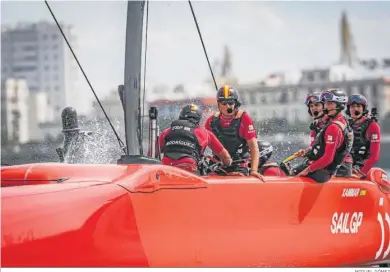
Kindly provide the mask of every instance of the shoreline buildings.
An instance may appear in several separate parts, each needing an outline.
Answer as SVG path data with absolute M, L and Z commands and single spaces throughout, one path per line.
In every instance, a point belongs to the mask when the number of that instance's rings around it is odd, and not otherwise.
M 48 122 L 60 119 L 62 109 L 68 105 L 73 104 L 75 92 L 75 86 L 77 79 L 77 69 L 75 65 L 75 61 L 57 27 L 55 23 L 40 22 L 38 23 L 20 23 L 15 26 L 10 26 L 2 25 L 1 32 L 1 77 L 2 87 L 9 85 L 8 91 L 2 92 L 2 96 L 10 96 L 10 90 L 14 89 L 14 99 L 18 98 L 17 91 L 19 85 L 26 84 L 22 89 L 28 89 L 30 100 L 19 100 L 20 112 L 24 108 L 31 108 L 29 116 L 29 120 L 21 124 L 20 130 L 25 130 L 24 126 L 31 127 L 37 126 L 35 122 Z M 62 25 L 64 31 L 68 38 L 73 45 L 76 41 L 76 37 L 72 34 L 72 27 L 67 25 Z M 36 130 L 28 137 L 32 140 L 43 139 Z M 11 125 L 11 121 L 7 120 L 12 115 L 2 117 L 7 125 Z M 8 107 L 8 103 L 2 103 L 3 107 Z M 17 83 L 6 83 L 10 82 L 15 79 Z M 20 83 L 22 79 L 26 83 Z M 35 103 L 30 103 L 33 99 Z M 10 126 L 9 130 L 13 130 Z M 25 139 L 24 136 L 20 139 Z M 16 84 L 14 87 L 10 86 Z

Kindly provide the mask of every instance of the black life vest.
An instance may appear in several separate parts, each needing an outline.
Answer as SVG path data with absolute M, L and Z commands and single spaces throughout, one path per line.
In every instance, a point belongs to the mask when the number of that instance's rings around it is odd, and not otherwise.
M 201 147 L 199 143 L 198 139 L 194 132 L 194 131 L 199 125 L 193 123 L 187 120 L 177 120 L 172 122 L 171 127 L 171 131 L 166 135 L 164 148 L 162 151 L 166 157 L 176 160 L 186 157 L 192 158 L 196 161 L 200 160 Z
M 351 152 L 352 147 L 353 143 L 353 132 L 351 128 L 348 123 L 346 125 L 339 121 L 330 121 L 317 135 L 313 144 L 306 156 L 308 160 L 313 161 L 317 160 L 324 155 L 326 139 L 324 139 L 326 130 L 331 124 L 335 124 L 340 127 L 343 132 L 344 137 L 344 141 L 342 145 L 337 150 L 333 162 L 326 166 L 325 170 L 329 171 L 333 175 L 334 175 L 343 162 L 346 155 Z M 335 141 L 337 139 L 331 139 Z
M 245 159 L 249 157 L 249 148 L 245 139 L 239 136 L 239 131 L 242 119 L 242 114 L 245 112 L 240 109 L 228 127 L 222 127 L 219 120 L 220 112 L 217 112 L 213 117 L 210 125 L 212 131 L 229 153 L 233 160 Z
M 310 124 L 309 128 L 310 130 L 315 132 L 315 135 L 318 135 L 322 129 L 322 126 L 325 126 L 327 124 L 328 120 L 323 123 L 320 124 L 319 120 L 318 119 L 314 121 Z
M 366 132 L 369 126 L 374 120 L 367 118 L 363 123 L 357 124 L 353 124 L 352 120 L 350 120 L 350 125 L 353 131 L 354 135 L 354 140 L 352 149 L 351 153 L 353 160 L 353 164 L 356 165 L 363 166 L 365 160 L 369 158 L 370 150 L 370 141 L 366 139 Z
M 318 123 L 314 121 L 314 122 L 311 123 L 309 127 L 310 130 L 315 132 L 315 135 L 318 135 L 321 130 L 321 129 L 318 124 Z

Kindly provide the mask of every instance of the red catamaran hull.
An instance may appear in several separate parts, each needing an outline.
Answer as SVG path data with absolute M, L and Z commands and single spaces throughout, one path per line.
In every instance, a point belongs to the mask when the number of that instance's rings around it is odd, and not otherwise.
M 390 261 L 390 196 L 379 188 L 375 182 L 336 178 L 325 184 L 316 184 L 307 178 L 289 177 L 267 177 L 265 184 L 251 177 L 199 177 L 176 168 L 160 165 L 91 165 L 36 164 L 2 168 L 2 263 L 2 267 L 45 266 L 110 266 L 157 267 L 239 267 L 258 266 L 265 267 L 318 266 L 357 266 Z

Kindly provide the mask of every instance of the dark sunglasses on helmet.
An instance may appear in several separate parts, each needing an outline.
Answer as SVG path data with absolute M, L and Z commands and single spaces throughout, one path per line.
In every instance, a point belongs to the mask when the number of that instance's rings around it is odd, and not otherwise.
M 333 93 L 329 92 L 323 92 L 321 95 L 321 100 L 324 101 L 333 101 L 335 97 Z
M 365 103 L 365 99 L 362 96 L 358 95 L 353 95 L 349 97 L 349 99 L 348 104 L 357 103 L 357 104 L 361 104 Z
M 219 103 L 221 103 L 223 105 L 228 105 L 226 104 L 230 105 L 234 105 L 235 103 L 235 101 L 233 100 L 220 100 Z
M 326 92 L 322 92 L 321 96 L 321 100 L 324 102 L 335 102 L 346 103 L 348 99 L 347 97 L 341 97 L 337 96 L 333 93 L 329 91 L 324 91 Z
M 305 102 L 306 107 L 307 106 L 311 103 L 320 103 L 321 101 L 321 99 L 319 95 L 309 95 L 311 94 L 307 95 Z

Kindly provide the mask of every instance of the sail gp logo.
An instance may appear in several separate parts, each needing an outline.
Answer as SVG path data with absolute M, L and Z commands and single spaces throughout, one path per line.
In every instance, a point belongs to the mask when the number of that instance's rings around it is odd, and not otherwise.
M 375 260 L 376 260 L 382 256 L 382 259 L 386 259 L 386 258 L 390 253 L 390 216 L 387 212 L 383 212 L 383 213 L 378 212 L 377 217 L 377 221 L 379 222 L 381 231 L 381 240 L 380 245 L 377 251 L 375 256 Z M 383 206 L 384 202 L 384 198 L 380 198 L 379 202 L 379 206 Z M 388 230 L 387 233 L 387 237 L 386 234 L 386 229 Z
M 352 214 L 348 212 L 346 213 L 340 213 L 335 212 L 332 217 L 332 222 L 330 228 L 332 234 L 337 234 L 341 233 L 346 234 L 353 233 L 351 234 L 358 233 L 360 225 L 362 224 L 363 218 L 363 212 L 353 212 Z

